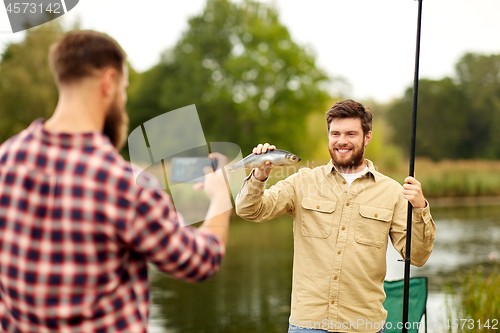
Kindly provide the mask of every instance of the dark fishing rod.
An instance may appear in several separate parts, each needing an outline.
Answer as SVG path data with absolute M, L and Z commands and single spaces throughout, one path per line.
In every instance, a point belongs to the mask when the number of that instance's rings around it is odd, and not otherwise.
M 417 110 L 418 94 L 419 72 L 420 45 L 421 33 L 422 1 L 424 0 L 418 0 L 417 38 L 416 43 L 415 69 L 414 76 L 413 99 L 412 116 L 411 144 L 409 176 L 414 176 L 415 152 L 416 132 Z M 403 304 L 403 318 L 402 322 L 403 324 L 402 333 L 406 333 L 412 324 L 408 325 L 409 301 L 410 268 L 411 248 L 412 218 L 412 204 L 408 202 L 407 222 L 406 249 L 405 262 L 404 281 Z

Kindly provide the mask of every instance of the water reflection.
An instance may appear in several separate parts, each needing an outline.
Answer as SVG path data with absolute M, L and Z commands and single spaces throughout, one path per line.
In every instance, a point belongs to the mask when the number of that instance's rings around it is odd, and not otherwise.
M 414 269 L 421 274 L 432 275 L 448 274 L 454 271 L 460 266 L 482 262 L 487 260 L 488 254 L 494 251 L 499 251 L 500 235 L 500 206 L 479 206 L 477 207 L 467 207 L 437 208 L 432 211 L 437 227 L 437 236 L 432 256 L 424 267 Z
M 166 325 L 172 332 L 279 332 L 286 330 L 288 320 L 291 288 L 293 246 L 291 218 L 280 218 L 269 223 L 259 224 L 238 220 L 232 222 L 227 253 L 220 272 L 214 279 L 195 285 L 176 281 L 165 275 L 156 272 L 152 273 L 152 302 L 159 307 L 151 316 L 153 321 L 157 316 L 167 318 Z
M 429 333 L 447 332 L 443 325 L 447 319 L 446 306 L 446 299 L 443 289 L 443 282 L 455 275 L 456 270 L 462 267 L 487 261 L 489 253 L 493 251 L 500 252 L 500 206 L 477 206 L 471 207 L 432 208 L 431 211 L 436 224 L 437 234 L 432 255 L 423 267 L 411 267 L 411 276 L 427 276 L 429 280 L 429 295 L 427 304 Z M 404 263 L 398 262 L 401 256 L 390 246 L 387 255 L 388 271 L 385 279 L 392 280 L 402 279 L 404 275 Z M 419 332 L 425 332 L 422 328 Z
M 227 254 L 220 271 L 214 279 L 198 284 L 190 284 L 177 281 L 165 275 L 152 270 L 152 297 L 150 327 L 152 332 L 170 333 L 209 332 L 228 333 L 233 332 L 244 333 L 248 332 L 279 333 L 286 332 L 289 313 L 293 252 L 292 221 L 291 217 L 283 217 L 269 222 L 258 224 L 235 219 L 232 223 Z M 429 276 L 430 292 L 428 303 L 429 313 L 429 321 L 444 320 L 446 314 L 442 286 L 442 276 L 452 274 L 460 266 L 487 260 L 488 254 L 493 251 L 500 252 L 500 206 L 492 207 L 468 207 L 436 208 L 431 210 L 437 226 L 437 237 L 433 253 L 425 266 L 421 268 L 412 267 L 412 276 Z M 387 257 L 387 280 L 402 279 L 404 263 L 397 261 L 401 258 L 390 245 Z M 431 328 L 428 332 L 442 332 Z

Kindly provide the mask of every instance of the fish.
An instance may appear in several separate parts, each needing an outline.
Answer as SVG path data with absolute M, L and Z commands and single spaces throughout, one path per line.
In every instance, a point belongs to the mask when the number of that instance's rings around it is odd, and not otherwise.
M 290 152 L 284 150 L 276 149 L 271 150 L 267 150 L 267 153 L 255 154 L 253 153 L 247 156 L 243 159 L 232 166 L 229 170 L 232 171 L 244 167 L 254 168 L 259 167 L 264 167 L 266 161 L 271 162 L 274 166 L 278 166 L 289 165 L 299 162 L 301 158 Z

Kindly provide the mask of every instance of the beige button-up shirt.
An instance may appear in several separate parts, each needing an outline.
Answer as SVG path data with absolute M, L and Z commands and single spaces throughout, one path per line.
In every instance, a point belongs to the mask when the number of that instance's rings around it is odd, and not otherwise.
M 365 159 L 365 163 L 369 168 L 368 172 L 353 182 L 350 187 L 332 163 L 311 169 L 304 168 L 266 190 L 265 183 L 253 178 L 253 171 L 245 180 L 236 201 L 236 213 L 246 220 L 257 222 L 266 221 L 284 214 L 293 215 L 294 252 L 292 293 L 290 323 L 302 327 L 327 330 L 331 332 L 377 332 L 388 315 L 382 304 L 385 299 L 383 284 L 386 273 L 386 251 L 389 237 L 397 251 L 404 257 L 405 253 L 407 209 L 408 201 L 403 197 L 402 187 L 398 182 L 376 171 L 371 161 Z M 428 259 L 432 251 L 436 230 L 427 202 L 427 208 L 413 210 L 411 265 L 422 266 Z

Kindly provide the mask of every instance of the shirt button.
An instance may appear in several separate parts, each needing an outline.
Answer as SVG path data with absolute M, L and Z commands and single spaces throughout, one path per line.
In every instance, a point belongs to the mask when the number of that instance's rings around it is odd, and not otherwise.
M 338 252 L 339 256 L 341 253 L 340 249 Z
M 346 206 L 349 206 L 351 204 L 347 203 L 346 202 Z
M 346 181 L 344 179 L 343 184 L 346 184 Z
M 427 214 L 425 212 L 421 215 L 425 216 Z
M 375 214 L 374 217 L 377 218 L 378 216 L 378 214 Z
M 333 279 L 336 280 L 337 280 L 338 277 L 336 276 L 335 275 Z
M 416 216 L 418 218 L 421 216 L 417 213 Z
M 335 304 L 335 301 L 333 300 L 332 299 L 331 304 Z
M 345 230 L 345 227 L 342 227 L 342 230 Z
M 319 207 L 321 206 L 316 206 L 317 209 L 321 208 Z

